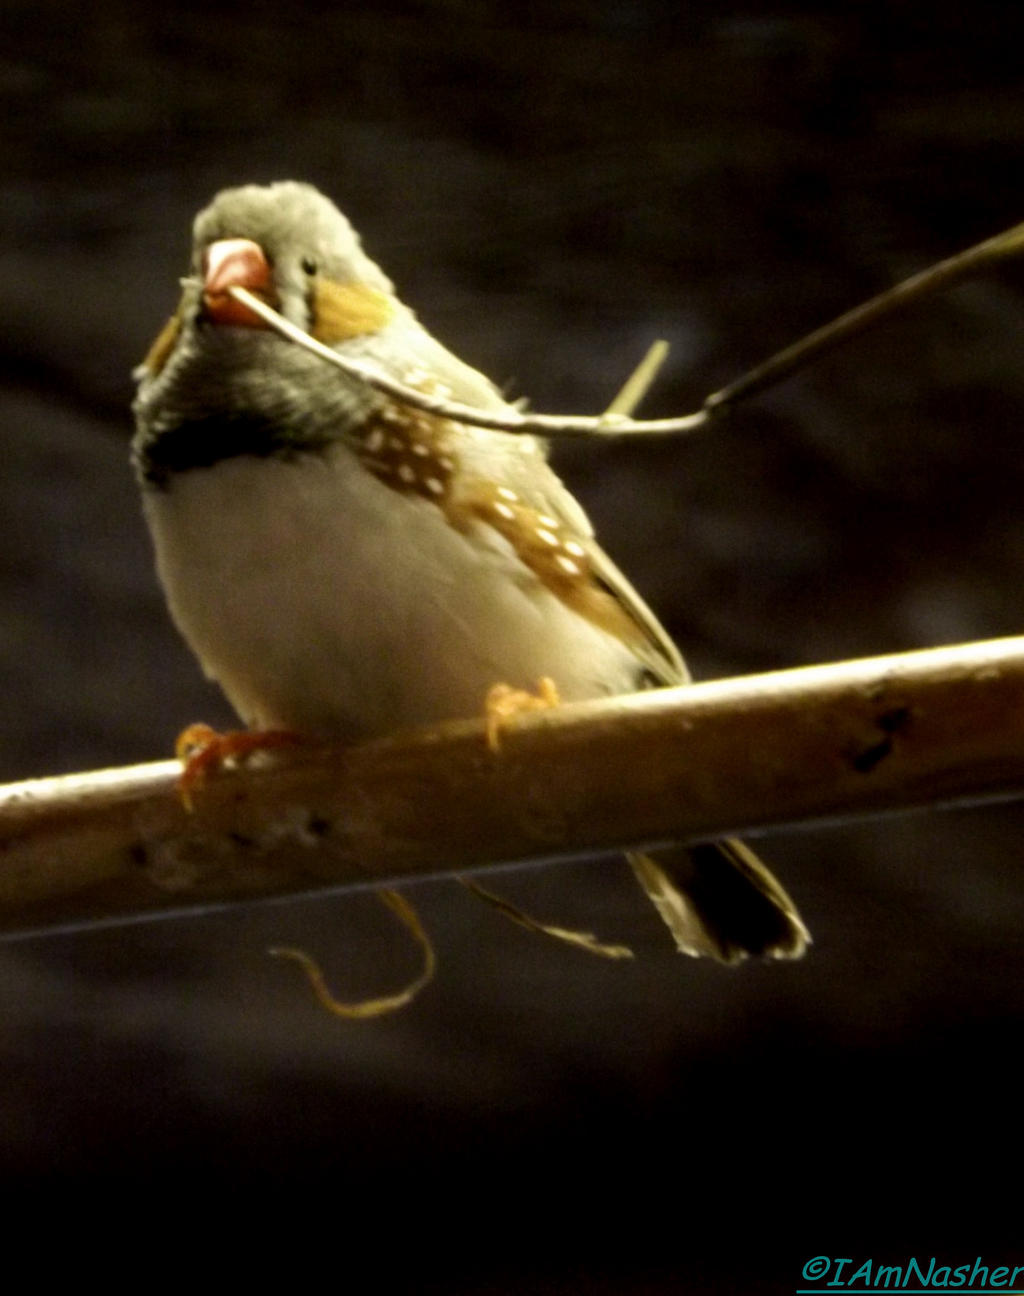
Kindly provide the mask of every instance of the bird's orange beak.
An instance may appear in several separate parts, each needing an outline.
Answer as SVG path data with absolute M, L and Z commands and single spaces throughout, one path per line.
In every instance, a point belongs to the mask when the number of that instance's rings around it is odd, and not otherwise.
M 203 300 L 208 318 L 217 324 L 253 327 L 266 327 L 264 321 L 247 307 L 229 294 L 228 289 L 235 286 L 244 288 L 272 305 L 276 304 L 269 264 L 261 247 L 252 240 L 235 238 L 219 240 L 209 245 L 204 258 Z

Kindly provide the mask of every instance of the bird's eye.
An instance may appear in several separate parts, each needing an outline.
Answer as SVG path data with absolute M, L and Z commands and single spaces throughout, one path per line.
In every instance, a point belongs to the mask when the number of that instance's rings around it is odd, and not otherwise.
M 303 257 L 301 263 L 301 267 L 305 274 L 311 276 L 316 274 L 318 268 L 316 261 L 309 257 Z

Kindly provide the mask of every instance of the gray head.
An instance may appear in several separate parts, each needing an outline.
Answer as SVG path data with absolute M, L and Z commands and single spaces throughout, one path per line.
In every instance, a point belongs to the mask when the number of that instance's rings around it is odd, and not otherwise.
M 307 295 L 311 270 L 341 284 L 362 283 L 391 294 L 393 286 L 377 265 L 362 250 L 360 239 L 342 213 L 312 185 L 294 181 L 281 181 L 266 186 L 248 185 L 222 190 L 208 207 L 199 213 L 194 222 L 193 273 L 201 275 L 203 255 L 210 244 L 220 239 L 237 238 L 251 239 L 261 247 L 272 268 L 275 287 L 286 315 L 291 314 L 288 306 Z
M 218 240 L 247 239 L 258 245 L 270 269 L 273 302 L 281 313 L 302 329 L 308 328 L 318 280 L 370 288 L 391 299 L 391 283 L 363 252 L 357 235 L 338 209 L 311 185 L 290 181 L 265 186 L 249 185 L 221 191 L 195 219 L 191 279 L 185 282 L 180 308 L 136 372 L 139 386 L 134 408 L 137 424 L 135 456 L 141 477 L 150 485 L 166 485 L 175 469 L 206 465 L 230 453 L 291 451 L 297 443 L 321 446 L 352 420 L 352 410 L 365 410 L 375 399 L 369 388 L 332 370 L 328 377 L 322 360 L 263 327 L 234 327 L 212 320 L 204 293 L 207 251 Z

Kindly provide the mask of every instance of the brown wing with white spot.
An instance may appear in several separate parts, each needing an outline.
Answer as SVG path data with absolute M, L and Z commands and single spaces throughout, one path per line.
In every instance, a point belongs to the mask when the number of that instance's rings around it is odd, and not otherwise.
M 546 462 L 546 446 L 529 438 L 504 437 L 506 468 L 502 475 L 506 493 L 514 491 L 524 526 L 541 540 L 541 553 L 555 568 L 553 574 L 563 587 L 555 591 L 579 611 L 628 642 L 657 685 L 673 685 L 688 682 L 689 676 L 680 653 L 651 609 L 597 542 L 586 513 Z
M 533 437 L 483 431 L 390 403 L 367 421 L 358 451 L 367 467 L 394 489 L 421 494 L 443 508 L 451 524 L 463 528 L 471 519 L 494 528 L 512 547 L 522 562 L 574 611 L 626 642 L 657 685 L 683 684 L 689 678 L 681 656 L 661 624 L 624 575 L 598 545 L 585 512 L 546 462 L 546 444 Z M 431 336 L 405 307 L 399 307 L 393 320 L 363 352 L 401 381 L 428 394 L 487 409 L 510 408 L 488 378 L 456 358 Z

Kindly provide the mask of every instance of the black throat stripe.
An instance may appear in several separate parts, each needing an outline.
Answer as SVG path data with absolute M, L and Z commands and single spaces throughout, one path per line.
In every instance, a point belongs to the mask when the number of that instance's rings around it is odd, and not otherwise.
M 301 454 L 322 452 L 334 439 L 323 433 L 306 434 L 291 428 L 284 432 L 281 421 L 255 414 L 254 413 L 222 414 L 186 421 L 135 442 L 133 453 L 133 461 L 140 480 L 152 489 L 167 490 L 175 474 L 208 468 L 228 459 L 243 457 L 293 459 Z

